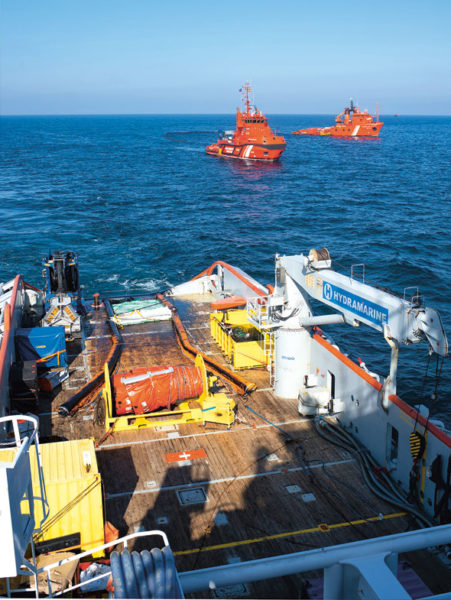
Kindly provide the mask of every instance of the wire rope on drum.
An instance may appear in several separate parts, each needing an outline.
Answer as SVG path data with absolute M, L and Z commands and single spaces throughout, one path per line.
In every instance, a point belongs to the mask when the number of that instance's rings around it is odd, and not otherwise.
M 162 550 L 155 548 L 150 551 L 146 550 L 140 552 L 134 551 L 130 553 L 127 549 L 120 553 L 114 550 L 111 555 L 111 564 L 114 592 L 114 598 L 171 598 L 175 599 L 184 598 L 178 581 L 174 558 L 170 548 L 166 545 Z

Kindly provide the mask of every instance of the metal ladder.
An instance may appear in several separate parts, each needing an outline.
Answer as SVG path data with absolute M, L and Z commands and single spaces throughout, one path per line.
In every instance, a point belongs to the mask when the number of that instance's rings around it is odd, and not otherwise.
M 262 332 L 263 338 L 263 349 L 267 362 L 270 379 L 270 386 L 274 387 L 275 374 L 274 353 L 275 348 L 274 335 L 274 330 L 267 330 Z

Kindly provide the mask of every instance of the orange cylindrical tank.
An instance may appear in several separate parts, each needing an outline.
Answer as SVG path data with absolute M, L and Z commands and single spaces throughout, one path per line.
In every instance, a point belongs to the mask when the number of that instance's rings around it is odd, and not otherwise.
M 169 409 L 179 401 L 200 396 L 203 390 L 203 382 L 201 370 L 195 366 L 156 366 L 145 368 L 139 368 L 124 374 L 117 374 L 113 376 L 113 385 L 115 397 L 116 415 L 135 414 L 146 414 L 161 408 Z

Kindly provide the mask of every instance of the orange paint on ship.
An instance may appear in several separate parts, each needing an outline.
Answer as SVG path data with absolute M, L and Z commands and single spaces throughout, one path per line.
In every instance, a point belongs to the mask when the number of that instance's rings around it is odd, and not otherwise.
M 377 137 L 384 123 L 379 121 L 378 110 L 375 118 L 366 111 L 361 111 L 359 107 L 355 107 L 351 98 L 351 106 L 346 108 L 336 117 L 334 126 L 302 129 L 291 132 L 296 135 L 322 135 L 336 137 Z
M 242 89 L 245 107 L 243 111 L 237 109 L 236 122 L 236 131 L 226 132 L 214 143 L 206 147 L 207 154 L 229 158 L 249 160 L 274 161 L 280 158 L 286 146 L 285 138 L 272 132 L 268 124 L 268 120 L 255 106 L 251 105 L 250 99 L 251 87 L 247 82 Z

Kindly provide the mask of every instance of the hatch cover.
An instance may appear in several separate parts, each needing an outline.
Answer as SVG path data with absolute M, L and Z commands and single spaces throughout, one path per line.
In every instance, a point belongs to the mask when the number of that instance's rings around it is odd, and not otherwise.
M 299 493 L 302 492 L 302 488 L 298 485 L 294 484 L 295 485 L 286 485 L 285 488 L 288 493 L 293 494 Z
M 203 487 L 198 487 L 185 490 L 180 490 L 176 492 L 180 505 L 187 505 L 202 504 L 208 501 L 208 497 Z

